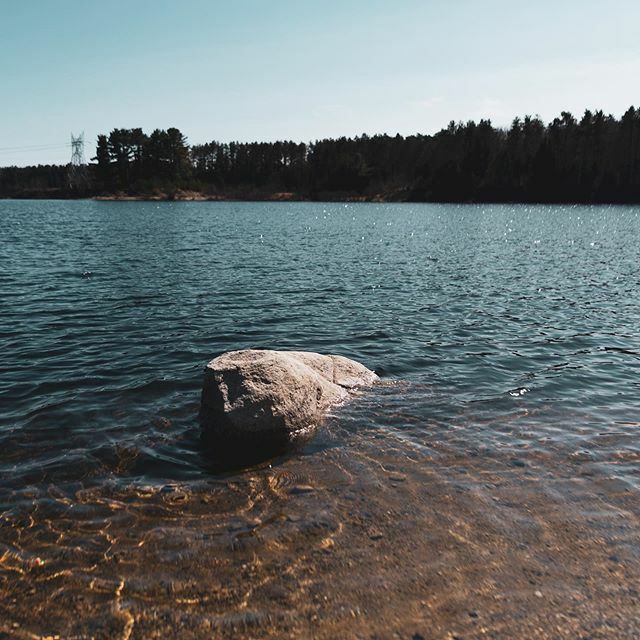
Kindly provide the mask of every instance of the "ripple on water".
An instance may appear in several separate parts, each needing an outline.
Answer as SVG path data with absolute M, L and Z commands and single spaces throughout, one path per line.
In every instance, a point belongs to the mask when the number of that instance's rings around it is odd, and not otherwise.
M 0 323 L 0 635 L 20 628 L 27 635 L 151 637 L 181 630 L 182 637 L 364 637 L 393 630 L 406 637 L 476 637 L 479 623 L 495 636 L 509 637 L 516 619 L 523 638 L 549 631 L 552 637 L 637 637 L 638 525 L 639 460 L 637 408 L 640 343 L 639 219 L 636 208 L 317 204 L 25 202 L 0 203 L 0 295 L 5 304 Z M 296 453 L 273 458 L 238 471 L 212 461 L 200 440 L 197 422 L 202 366 L 220 352 L 247 346 L 341 352 L 383 373 L 386 382 L 333 414 L 314 440 Z

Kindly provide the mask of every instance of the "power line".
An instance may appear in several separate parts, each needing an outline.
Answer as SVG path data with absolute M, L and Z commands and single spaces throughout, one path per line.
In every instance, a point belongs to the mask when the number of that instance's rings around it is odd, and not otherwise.
M 0 153 L 6 153 L 36 151 L 43 151 L 63 149 L 73 149 L 73 135 L 72 137 L 72 141 L 67 143 L 49 143 L 31 144 L 7 146 L 0 146 Z M 85 137 L 83 133 L 81 137 Z
M 41 151 L 61 149 L 67 149 L 72 146 L 69 144 L 52 144 L 50 145 L 19 146 L 13 147 L 0 147 L 0 152 L 7 153 L 19 152 L 28 151 Z

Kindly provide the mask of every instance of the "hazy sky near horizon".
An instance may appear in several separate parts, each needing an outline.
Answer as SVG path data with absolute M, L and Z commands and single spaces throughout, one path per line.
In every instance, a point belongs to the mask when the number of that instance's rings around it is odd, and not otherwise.
M 180 128 L 192 144 L 210 141 L 290 139 L 300 141 L 364 133 L 434 133 L 450 121 L 489 118 L 497 125 L 507 126 L 515 115 L 538 114 L 547 122 L 566 109 L 579 116 L 587 107 L 620 116 L 630 105 L 640 106 L 640 3 L 635 0 L 529 0 L 447 0 L 233 0 L 111 0 L 107 3 L 82 0 L 0 0 L 0 166 L 66 162 L 70 159 L 69 133 L 85 131 L 87 160 L 94 153 L 96 135 L 117 127 Z

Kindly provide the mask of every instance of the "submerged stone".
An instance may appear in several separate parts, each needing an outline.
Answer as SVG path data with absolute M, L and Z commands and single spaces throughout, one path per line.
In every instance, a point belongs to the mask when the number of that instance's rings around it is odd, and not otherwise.
M 376 374 L 359 363 L 339 355 L 324 355 L 308 352 L 263 350 L 240 350 L 226 353 L 214 359 L 206 366 L 201 400 L 200 421 L 205 435 L 224 440 L 249 439 L 257 443 L 261 440 L 287 442 L 312 431 L 322 420 L 330 408 L 346 400 L 357 388 L 373 384 L 378 378 Z

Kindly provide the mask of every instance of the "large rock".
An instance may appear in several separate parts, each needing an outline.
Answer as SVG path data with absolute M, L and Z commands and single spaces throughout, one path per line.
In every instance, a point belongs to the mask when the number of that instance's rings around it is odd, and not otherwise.
M 263 439 L 289 441 L 312 430 L 322 419 L 329 408 L 346 400 L 356 388 L 372 384 L 378 379 L 376 374 L 357 362 L 341 356 L 306 352 L 259 350 L 243 350 L 225 353 L 211 361 L 206 367 L 202 393 L 200 418 L 205 434 L 234 439 L 248 438 L 256 442 Z

